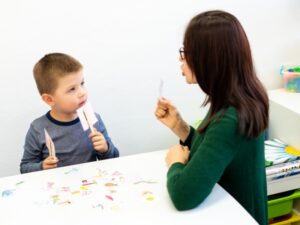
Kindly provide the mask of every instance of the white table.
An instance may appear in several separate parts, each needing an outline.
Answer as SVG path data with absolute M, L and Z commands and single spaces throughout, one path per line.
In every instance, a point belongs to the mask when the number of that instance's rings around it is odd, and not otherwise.
M 239 225 L 252 225 L 257 223 L 227 192 L 218 185 L 214 187 L 213 191 L 201 205 L 195 209 L 181 212 L 177 211 L 170 200 L 166 188 L 166 176 L 167 168 L 164 161 L 166 151 L 151 152 L 101 161 L 65 167 L 55 169 L 8 177 L 0 178 L 0 225 L 25 224 L 51 225 L 60 224 L 99 224 L 112 225 L 123 224 L 138 225 L 197 224 L 218 225 L 222 224 Z

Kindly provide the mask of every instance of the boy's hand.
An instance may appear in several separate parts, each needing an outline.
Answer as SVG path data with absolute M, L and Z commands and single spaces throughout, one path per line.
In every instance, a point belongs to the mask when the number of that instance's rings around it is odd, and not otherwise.
M 49 156 L 43 161 L 42 166 L 43 170 L 50 169 L 58 167 L 57 166 L 58 159 L 57 158 L 52 156 Z
M 90 133 L 89 138 L 92 140 L 94 149 L 99 152 L 102 153 L 104 153 L 108 151 L 108 146 L 105 138 L 102 133 L 98 132 L 94 127 L 94 131 Z

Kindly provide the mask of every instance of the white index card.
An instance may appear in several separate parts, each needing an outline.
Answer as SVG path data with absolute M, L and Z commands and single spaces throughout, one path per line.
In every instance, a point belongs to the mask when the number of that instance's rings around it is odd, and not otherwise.
M 159 90 L 159 98 L 163 97 L 163 93 L 164 81 L 163 79 L 160 79 Z

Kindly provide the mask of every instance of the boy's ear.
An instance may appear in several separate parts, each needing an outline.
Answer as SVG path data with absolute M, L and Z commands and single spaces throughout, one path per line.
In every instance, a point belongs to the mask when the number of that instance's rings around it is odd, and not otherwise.
M 44 94 L 41 95 L 42 100 L 51 107 L 53 106 L 55 102 L 53 97 L 49 94 L 44 93 Z

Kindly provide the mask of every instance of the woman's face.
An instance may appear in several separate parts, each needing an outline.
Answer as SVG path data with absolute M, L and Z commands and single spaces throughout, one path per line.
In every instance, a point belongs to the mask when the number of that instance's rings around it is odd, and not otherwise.
M 184 52 L 182 52 L 179 58 L 179 60 L 181 63 L 181 70 L 182 74 L 185 78 L 187 83 L 190 84 L 197 84 L 197 82 L 196 78 L 189 67 L 183 54 L 182 53 Z

